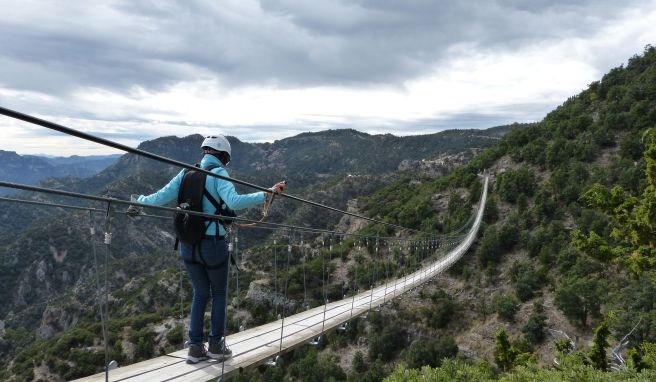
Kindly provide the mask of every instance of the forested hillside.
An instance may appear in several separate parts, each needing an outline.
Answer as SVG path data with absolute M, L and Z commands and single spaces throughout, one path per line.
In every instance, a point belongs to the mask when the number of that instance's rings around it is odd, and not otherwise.
M 495 173 L 494 191 L 486 212 L 487 225 L 475 252 L 444 280 L 436 284 L 448 293 L 456 291 L 456 304 L 469 313 L 459 313 L 470 321 L 452 332 L 460 349 L 479 361 L 448 361 L 437 369 L 405 370 L 418 364 L 403 360 L 389 381 L 504 380 L 522 381 L 537 380 L 627 380 L 646 381 L 655 379 L 656 303 L 656 129 L 656 49 L 648 45 L 642 55 L 632 57 L 625 66 L 616 68 L 550 113 L 538 124 L 508 133 L 500 143 L 450 175 L 423 186 L 424 193 L 410 192 L 402 182 L 370 199 L 369 210 L 374 216 L 393 216 L 417 227 L 434 225 L 428 212 L 417 207 L 434 192 L 460 187 L 476 187 L 474 174 L 484 167 Z M 612 354 L 611 348 L 627 362 L 623 363 Z M 430 365 L 441 366 L 434 358 Z
M 443 177 L 406 172 L 367 198 L 358 193 L 357 208 L 375 218 L 434 233 L 450 232 L 466 223 L 481 192 L 479 173 L 486 168 L 493 174 L 493 187 L 485 212 L 485 226 L 475 249 L 446 274 L 368 315 L 367 320 L 353 320 L 345 331 L 330 331 L 318 347 L 302 346 L 284 355 L 277 366 L 248 370 L 235 379 L 241 381 L 270 380 L 446 381 L 623 380 L 647 381 L 656 378 L 656 77 L 656 48 L 650 47 L 564 103 L 538 123 L 512 129 L 493 146 Z M 176 265 L 171 250 L 138 255 L 140 241 L 159 241 L 166 235 L 157 230 L 148 235 L 130 234 L 138 223 L 127 221 L 117 229 L 118 236 L 128 237 L 129 252 L 111 260 L 118 282 L 112 286 L 110 356 L 124 365 L 181 347 L 184 328 L 176 306 Z M 0 377 L 27 380 L 49 375 L 70 378 L 98 371 L 103 355 L 93 308 L 76 303 L 51 306 L 43 316 L 41 329 L 54 331 L 35 336 L 23 328 L 3 328 L 0 352 L 19 348 Z M 396 278 L 418 267 L 421 260 L 400 249 L 389 248 L 379 255 L 372 244 L 328 237 L 335 246 L 327 251 L 323 237 L 307 238 L 308 263 L 291 262 L 289 297 L 299 310 L 305 292 L 311 304 L 320 304 L 326 294 L 332 300 L 370 284 L 374 273 Z M 282 280 L 259 273 L 273 270 L 269 251 L 282 246 L 267 243 L 245 250 L 238 298 L 231 302 L 230 333 L 242 325 L 258 325 L 276 318 L 276 300 L 246 298 L 253 282 L 273 290 Z M 119 180 L 77 186 L 125 192 L 130 181 L 148 184 L 171 174 L 172 168 L 148 172 L 150 164 L 125 156 L 112 170 Z M 350 173 L 348 163 L 340 160 L 343 153 L 358 149 L 356 132 L 353 139 L 335 144 L 337 157 L 327 157 L 309 172 L 290 164 L 271 166 L 253 161 L 241 166 L 281 176 L 291 169 L 308 179 L 321 177 L 324 171 Z M 294 145 L 311 137 L 302 135 L 275 148 L 259 147 L 259 154 L 311 156 Z M 311 277 L 304 292 L 303 275 L 322 275 L 324 255 L 332 256 L 326 270 L 330 278 L 323 292 L 318 276 Z M 347 195 L 353 177 L 307 186 L 319 196 L 322 185 L 341 186 Z M 64 255 L 77 260 L 90 250 L 90 242 L 79 241 Z M 399 234 L 379 225 L 366 225 L 359 232 L 376 235 Z M 92 299 L 91 279 L 80 279 L 74 286 Z M 84 224 L 49 223 L 56 229 L 84 230 Z M 34 251 L 54 251 L 61 258 L 63 249 L 51 242 L 49 250 L 31 242 Z M 372 157 L 378 165 L 384 162 L 386 137 L 377 137 L 384 149 Z M 56 266 L 58 280 L 65 280 L 72 272 L 64 266 Z M 358 171 L 378 171 L 364 160 L 352 167 Z M 27 294 L 36 292 L 27 281 L 21 286 Z M 413 142 L 410 150 L 418 151 L 421 142 Z M 166 147 L 167 137 L 157 143 Z M 89 268 L 76 271 L 89 274 Z
M 333 334 L 324 350 L 298 350 L 286 357 L 283 366 L 246 374 L 241 381 L 298 379 L 310 381 L 331 380 L 400 381 L 653 381 L 656 377 L 656 133 L 656 48 L 648 46 L 642 54 L 632 57 L 626 65 L 615 69 L 547 115 L 540 123 L 510 132 L 497 144 L 447 176 L 435 179 L 407 176 L 363 201 L 369 215 L 420 229 L 449 230 L 481 192 L 477 173 L 486 168 L 494 174 L 493 191 L 486 207 L 486 224 L 476 248 L 448 273 L 418 291 L 401 298 L 363 324 L 358 322 L 351 335 Z M 383 227 L 368 226 L 367 231 L 387 232 Z M 363 346 L 359 336 L 368 338 Z
M 111 323 L 110 356 L 122 366 L 182 347 L 183 326 L 188 306 L 181 309 L 180 301 L 187 305 L 190 292 L 187 280 L 180 282 L 178 260 L 172 248 L 171 219 L 130 219 L 124 213 L 124 207 L 112 208 L 109 228 L 113 235 L 111 248 L 102 246 L 102 234 L 107 226 L 106 215 L 4 203 L 0 207 L 3 218 L 0 222 L 0 282 L 16 286 L 0 292 L 0 363 L 7 366 L 0 373 L 0 378 L 57 380 L 75 378 L 99 371 L 104 357 L 97 314 L 98 286 L 94 278 L 98 269 L 105 269 L 105 265 L 94 262 L 95 257 L 108 256 Z M 259 184 L 287 179 L 294 194 L 338 208 L 358 210 L 358 198 L 372 193 L 408 172 L 420 173 L 430 179 L 443 174 L 496 143 L 510 127 L 503 126 L 483 131 L 450 131 L 418 137 L 375 136 L 351 130 L 308 133 L 267 144 L 249 144 L 230 137 L 235 155 L 230 171 L 232 176 Z M 47 187 L 127 199 L 131 193 L 150 193 L 165 184 L 179 169 L 125 154 L 115 165 L 88 179 L 50 178 L 42 184 Z M 239 285 L 245 304 L 239 307 L 243 323 L 251 326 L 275 319 L 275 310 L 270 301 L 245 298 L 252 288 L 263 289 L 266 296 L 275 296 L 275 286 L 271 284 L 270 231 L 253 229 L 240 232 L 241 251 L 244 255 Z M 270 210 L 269 221 L 289 222 L 305 226 L 333 228 L 343 216 L 278 198 Z M 139 148 L 190 163 L 198 160 L 201 135 L 192 135 L 184 138 L 166 137 L 143 143 Z M 308 266 L 316 275 L 321 273 L 319 255 L 324 250 L 315 234 L 307 236 L 309 253 L 316 258 Z M 89 205 L 76 199 L 23 192 L 19 196 L 39 201 Z M 312 279 L 307 291 L 309 302 L 316 305 L 322 300 L 316 279 Z M 340 297 L 343 291 L 342 280 L 331 276 L 330 298 Z M 290 284 L 290 292 L 296 301 L 303 299 L 301 279 Z M 339 242 L 341 258 L 346 259 L 353 242 Z M 296 276 L 301 274 L 301 263 L 291 263 Z M 362 260 L 371 265 L 371 252 L 361 254 Z M 259 218 L 260 210 L 253 209 L 245 215 Z M 335 272 L 349 272 L 339 263 L 334 266 Z M 368 274 L 363 274 L 361 286 L 366 287 Z M 93 207 L 106 208 L 103 204 L 93 203 Z M 350 221 L 342 221 L 351 230 Z

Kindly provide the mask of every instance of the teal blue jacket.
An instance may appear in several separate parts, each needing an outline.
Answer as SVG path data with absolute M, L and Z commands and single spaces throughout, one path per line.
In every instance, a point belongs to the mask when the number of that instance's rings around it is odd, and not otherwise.
M 259 192 L 241 195 L 236 192 L 234 185 L 231 182 L 211 176 L 207 176 L 205 186 L 209 193 L 217 200 L 221 199 L 230 209 L 239 210 L 255 205 L 264 203 L 265 199 L 265 192 Z M 184 174 L 184 169 L 174 177 L 170 182 L 157 192 L 147 196 L 141 195 L 137 201 L 144 204 L 163 205 L 177 200 L 179 190 Z M 213 169 L 212 172 L 228 177 L 228 173 L 221 162 L 214 156 L 206 154 L 202 159 L 200 164 L 201 168 L 205 169 L 212 165 L 216 165 L 220 166 Z M 204 197 L 203 200 L 203 212 L 213 214 L 216 210 L 210 201 Z M 215 235 L 215 231 L 217 224 L 210 224 L 205 235 Z M 225 235 L 224 229 L 219 223 L 219 235 Z

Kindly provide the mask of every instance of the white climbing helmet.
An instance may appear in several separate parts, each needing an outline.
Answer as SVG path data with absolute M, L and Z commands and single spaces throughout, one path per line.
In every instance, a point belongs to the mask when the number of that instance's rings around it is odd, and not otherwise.
M 231 157 L 231 147 L 229 142 L 224 136 L 220 135 L 214 136 L 207 136 L 203 141 L 200 148 L 208 147 L 218 151 L 227 152 Z

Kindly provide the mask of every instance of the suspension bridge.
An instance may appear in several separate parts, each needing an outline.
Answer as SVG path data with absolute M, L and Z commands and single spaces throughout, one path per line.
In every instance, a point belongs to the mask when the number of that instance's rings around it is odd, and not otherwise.
M 226 335 L 226 344 L 233 350 L 233 356 L 225 361 L 206 361 L 192 365 L 186 363 L 186 348 L 145 361 L 114 368 L 106 357 L 104 372 L 83 378 L 76 381 L 198 381 L 225 380 L 247 368 L 262 364 L 275 365 L 284 352 L 304 344 L 317 345 L 322 341 L 326 332 L 333 329 L 344 330 L 352 320 L 367 316 L 370 312 L 431 280 L 457 262 L 468 250 L 474 242 L 480 228 L 487 196 L 489 176 L 485 171 L 482 175 L 483 189 L 476 211 L 468 223 L 459 230 L 448 235 L 438 235 L 419 231 L 327 206 L 288 194 L 281 195 L 291 199 L 411 233 L 429 235 L 429 239 L 410 241 L 397 236 L 382 239 L 395 244 L 397 249 L 409 252 L 423 251 L 419 269 L 407 274 L 392 279 L 386 276 L 382 283 L 371 280 L 369 289 L 362 292 L 356 287 L 352 288 L 351 295 L 337 301 L 330 302 L 327 297 L 325 286 L 329 281 L 322 275 L 324 301 L 320 306 L 310 307 L 304 304 L 306 310 L 288 316 L 283 306 L 279 320 Z M 188 164 L 129 147 L 0 107 L 0 113 L 5 115 L 139 155 L 184 168 L 194 168 Z M 0 181 L 0 186 L 29 191 L 42 192 L 106 203 L 107 209 L 98 209 L 36 201 L 0 198 L 0 201 L 54 206 L 61 208 L 85 209 L 91 212 L 106 212 L 109 219 L 111 206 L 140 204 L 134 202 Z M 379 253 L 380 237 L 361 237 L 357 234 L 234 218 L 234 220 L 256 225 L 260 228 L 288 230 L 287 259 L 287 277 L 289 273 L 289 262 L 293 247 L 303 247 L 303 241 L 295 242 L 292 232 L 308 232 L 316 234 L 351 236 L 366 240 L 375 240 L 375 256 Z M 214 176 L 261 190 L 267 190 L 262 187 L 208 172 L 209 176 Z M 108 314 L 105 296 L 104 309 L 100 298 L 100 315 L 103 321 Z M 142 205 L 168 213 L 175 212 L 174 208 Z M 238 243 L 236 236 L 230 246 L 230 252 L 236 252 Z M 105 339 L 105 356 L 107 357 L 107 333 L 103 322 L 103 335 Z M 111 235 L 105 235 L 105 245 L 111 242 Z M 143 215 L 152 218 L 168 218 L 160 215 Z M 286 294 L 288 280 L 285 280 L 283 289 Z M 202 216 L 218 218 L 212 215 L 195 213 Z M 106 284 L 101 290 L 109 292 Z

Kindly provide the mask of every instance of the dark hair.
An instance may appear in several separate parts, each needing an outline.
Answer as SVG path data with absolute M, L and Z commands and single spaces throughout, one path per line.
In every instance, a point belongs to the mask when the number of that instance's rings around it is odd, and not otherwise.
M 227 152 L 223 151 L 218 151 L 211 148 L 205 147 L 203 147 L 202 150 L 203 154 L 208 154 L 212 155 L 218 159 L 224 166 L 228 164 L 230 161 L 230 156 Z

